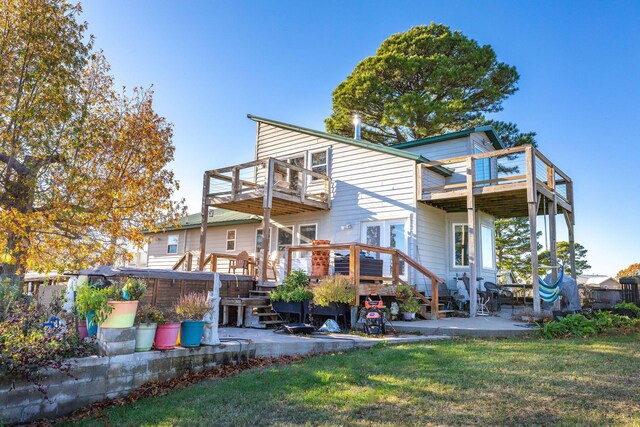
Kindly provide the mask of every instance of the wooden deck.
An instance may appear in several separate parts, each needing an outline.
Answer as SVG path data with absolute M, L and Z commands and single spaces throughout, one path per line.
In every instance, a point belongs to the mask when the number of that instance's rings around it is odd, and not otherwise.
M 330 208 L 330 199 L 331 181 L 329 177 L 291 164 L 277 159 L 269 158 L 234 166 L 205 172 L 205 192 L 204 201 L 207 206 L 215 207 L 262 216 L 265 208 L 271 208 L 271 216 L 291 214 L 310 211 L 326 210 Z
M 419 174 L 421 178 L 428 173 L 427 167 L 442 166 L 457 170 L 463 169 L 462 173 L 454 175 L 455 182 L 436 187 L 422 185 L 419 191 L 418 200 L 450 212 L 467 212 L 470 181 L 476 209 L 483 211 L 499 218 L 524 217 L 529 215 L 528 192 L 534 180 L 536 194 L 556 203 L 558 213 L 573 213 L 573 184 L 571 179 L 534 147 L 523 146 L 468 156 L 464 156 L 426 163 L 419 166 Z M 492 179 L 478 180 L 476 175 L 480 162 L 484 162 L 483 166 L 491 171 L 491 176 L 499 176 Z M 545 213 L 545 205 L 538 203 L 538 215 Z M 423 183 L 429 180 L 421 179 Z M 472 175 L 471 170 L 477 171 Z
M 382 296 L 389 295 L 394 295 L 395 287 L 399 284 L 408 284 L 400 278 L 400 262 L 404 262 L 407 269 L 411 268 L 431 280 L 431 297 L 427 297 L 420 293 L 412 285 L 413 295 L 423 303 L 430 305 L 432 315 L 439 312 L 438 297 L 438 283 L 443 283 L 442 279 L 398 249 L 381 247 L 352 242 L 322 245 L 316 245 L 290 246 L 285 249 L 285 271 L 287 277 L 291 271 L 293 252 L 326 251 L 349 251 L 349 257 L 349 280 L 356 289 L 356 298 L 353 305 L 359 306 L 361 297 L 374 293 Z M 364 276 L 360 274 L 361 251 L 371 252 L 390 255 L 392 277 Z
M 567 223 L 571 270 L 575 278 L 575 249 L 574 232 L 575 218 L 574 213 L 573 180 L 532 145 L 511 148 L 429 162 L 419 165 L 417 171 L 418 181 L 417 200 L 450 212 L 467 212 L 470 283 L 471 304 L 470 311 L 472 316 L 476 314 L 477 276 L 476 255 L 477 249 L 477 211 L 484 211 L 498 218 L 529 217 L 532 277 L 534 297 L 534 310 L 537 315 L 541 313 L 538 277 L 537 220 L 538 215 L 547 214 L 549 221 L 550 260 L 557 262 L 556 216 L 561 213 Z M 445 167 L 452 170 L 452 176 L 447 178 L 438 177 L 429 169 L 435 166 Z M 552 269 L 553 281 L 557 279 L 558 269 Z

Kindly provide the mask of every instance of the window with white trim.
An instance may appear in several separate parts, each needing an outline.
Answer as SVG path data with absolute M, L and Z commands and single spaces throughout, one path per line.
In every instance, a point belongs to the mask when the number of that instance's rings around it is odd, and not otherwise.
M 481 242 L 482 264 L 482 269 L 488 269 L 492 270 L 495 268 L 494 263 L 495 252 L 494 245 L 494 232 L 492 228 L 486 225 L 481 225 Z
M 259 227 L 256 231 L 256 237 L 255 241 L 256 245 L 255 251 L 257 255 L 259 253 L 262 251 L 263 247 L 263 237 L 264 239 L 263 233 L 263 229 Z M 271 238 L 273 238 L 273 227 L 272 229 Z M 270 241 L 270 245 L 271 247 L 271 243 Z
M 460 223 L 458 224 L 453 224 L 453 267 L 465 267 L 469 265 L 469 247 L 468 242 L 469 236 L 468 225 Z
M 287 246 L 291 246 L 293 244 L 293 240 L 294 226 L 284 226 L 278 227 L 277 238 L 277 251 L 283 251 Z
M 168 237 L 167 250 L 167 254 L 176 254 L 178 253 L 178 249 L 179 237 L 178 235 L 169 235 Z
M 299 226 L 299 245 L 311 245 L 313 240 L 317 240 L 317 224 L 303 224 Z
M 326 175 L 328 174 L 328 150 L 324 150 L 311 153 L 310 158 L 310 169 L 314 172 Z M 319 178 L 313 177 L 312 180 L 315 180 Z
M 236 231 L 235 229 L 231 229 L 226 231 L 226 251 L 235 251 L 236 245 Z

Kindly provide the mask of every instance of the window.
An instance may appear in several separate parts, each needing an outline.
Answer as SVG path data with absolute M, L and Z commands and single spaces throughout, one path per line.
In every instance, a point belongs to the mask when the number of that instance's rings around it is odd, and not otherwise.
M 169 235 L 168 238 L 167 254 L 177 254 L 178 252 L 178 248 L 179 236 L 177 235 Z
M 311 153 L 311 171 L 322 174 L 327 176 L 328 162 L 328 154 L 326 149 L 322 151 L 316 152 Z M 316 178 L 312 178 L 315 180 Z
M 317 224 L 308 224 L 306 225 L 299 225 L 299 241 L 300 245 L 308 245 L 312 244 L 312 241 L 317 239 Z
M 493 229 L 485 225 L 481 225 L 481 241 L 482 261 L 482 265 L 483 269 L 494 269 L 494 259 L 495 255 L 494 244 Z
M 256 230 L 256 254 L 260 253 L 262 251 L 263 241 L 263 229 L 261 228 Z M 273 230 L 272 228 L 271 235 L 272 240 L 273 238 Z M 270 245 L 271 247 L 271 243 L 270 241 Z
M 491 162 L 490 158 L 483 158 L 475 160 L 475 180 L 480 181 L 491 180 Z M 474 151 L 476 154 L 480 154 L 484 152 L 476 147 Z
M 463 267 L 469 265 L 468 240 L 469 236 L 468 231 L 468 226 L 464 224 L 453 224 L 453 247 L 454 267 Z
M 283 251 L 287 246 L 291 246 L 293 242 L 293 233 L 295 227 L 291 226 L 278 227 L 277 240 L 277 251 Z
M 290 188 L 296 190 L 298 189 L 300 181 L 300 173 L 297 171 L 289 169 L 289 178 Z M 303 154 L 299 156 L 293 157 L 287 160 L 288 163 L 292 165 L 297 167 L 304 168 L 305 166 L 305 158 Z
M 236 230 L 234 229 L 232 230 L 227 230 L 226 235 L 226 251 L 235 251 L 236 245 Z

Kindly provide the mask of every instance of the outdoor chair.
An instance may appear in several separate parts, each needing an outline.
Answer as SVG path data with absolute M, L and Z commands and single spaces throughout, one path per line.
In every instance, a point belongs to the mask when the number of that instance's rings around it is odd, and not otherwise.
M 249 255 L 247 251 L 241 251 L 235 258 L 230 260 L 228 270 L 229 273 L 234 272 L 232 273 L 237 275 L 236 270 L 240 269 L 242 274 L 248 275 L 250 262 Z
M 513 312 L 515 305 L 515 299 L 513 293 L 510 291 L 505 289 L 501 286 L 491 282 L 486 282 L 484 285 L 486 290 L 490 293 L 492 299 L 490 302 L 491 311 L 501 311 L 501 304 L 511 304 Z

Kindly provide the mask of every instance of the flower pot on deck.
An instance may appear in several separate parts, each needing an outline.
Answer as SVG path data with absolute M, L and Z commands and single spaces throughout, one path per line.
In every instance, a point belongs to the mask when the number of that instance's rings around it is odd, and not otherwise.
M 104 322 L 99 326 L 103 328 L 128 328 L 133 327 L 136 313 L 138 305 L 138 301 L 109 301 L 108 303 L 113 309 Z
M 153 347 L 159 350 L 165 350 L 174 349 L 176 346 L 181 323 L 179 322 L 170 322 L 157 326 Z
M 187 320 L 182 322 L 180 330 L 180 345 L 184 347 L 199 347 L 202 339 L 205 322 L 203 321 Z
M 152 348 L 154 341 L 157 327 L 157 323 L 143 323 L 136 326 L 135 347 L 135 351 L 138 352 L 148 351 Z

